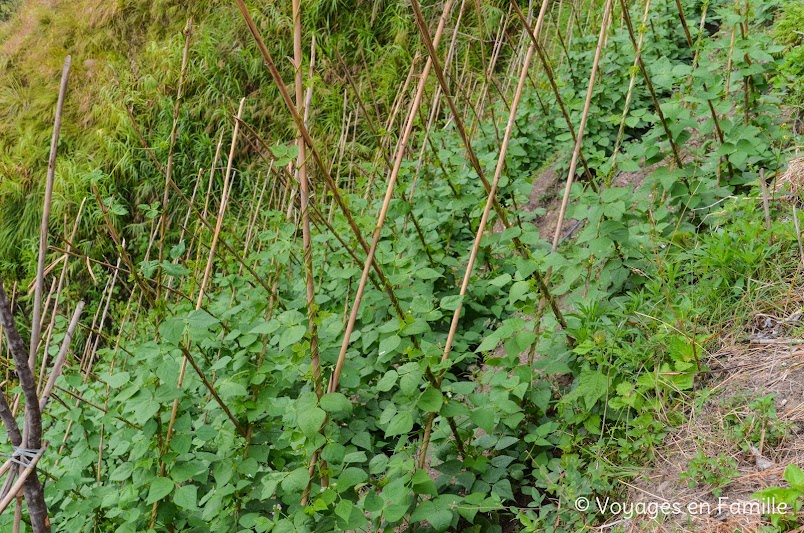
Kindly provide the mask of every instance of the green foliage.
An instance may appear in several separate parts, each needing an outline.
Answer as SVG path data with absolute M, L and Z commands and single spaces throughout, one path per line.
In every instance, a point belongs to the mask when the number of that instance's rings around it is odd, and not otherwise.
M 797 465 L 790 464 L 785 468 L 784 479 L 789 483 L 789 488 L 771 487 L 764 489 L 753 494 L 752 498 L 758 499 L 766 504 L 769 511 L 772 524 L 782 531 L 790 531 L 801 525 L 797 516 L 802 507 L 804 495 L 804 473 Z M 787 509 L 782 509 L 783 504 Z
M 624 464 L 649 460 L 670 426 L 679 424 L 721 317 L 743 316 L 799 258 L 790 223 L 764 228 L 756 187 L 759 168 L 777 171 L 790 148 L 769 80 L 777 74 L 781 49 L 758 31 L 738 40 L 730 87 L 721 80 L 729 49 L 726 31 L 701 40 L 698 68 L 678 27 L 674 1 L 660 0 L 651 19 L 645 57 L 673 137 L 689 161 L 682 170 L 668 165 L 670 145 L 648 94 L 640 82 L 626 117 L 625 146 L 612 162 L 634 51 L 624 28 L 612 29 L 583 147 L 600 192 L 575 182 L 568 217 L 580 222 L 576 235 L 554 253 L 525 209 L 534 173 L 554 157 L 558 173 L 566 170 L 572 140 L 542 73 L 523 98 L 497 198 L 519 224 L 482 236 L 476 270 L 463 297 L 457 293 L 487 194 L 452 123 L 441 115 L 425 141 L 423 127 L 408 141 L 412 154 L 425 154 L 404 159 L 376 256 L 401 306 L 397 314 L 377 279 L 370 278 L 347 350 L 338 392 L 318 396 L 312 368 L 305 274 L 298 226 L 278 202 L 262 204 L 242 265 L 228 249 L 217 256 L 201 310 L 195 306 L 210 234 L 194 215 L 183 229 L 186 206 L 170 197 L 164 257 L 157 257 L 150 240 L 161 217 L 164 177 L 142 145 L 127 112 L 160 163 L 168 156 L 186 15 L 196 19 L 173 165 L 177 186 L 191 196 L 199 166 L 210 165 L 221 130 L 228 137 L 234 100 L 248 94 L 244 120 L 271 148 L 240 144 L 232 196 L 235 214 L 224 219 L 222 238 L 239 251 L 249 223 L 254 196 L 264 183 L 279 198 L 286 186 L 268 175 L 270 166 L 285 167 L 298 155 L 288 142 L 297 135 L 250 37 L 234 11 L 217 3 L 136 2 L 109 8 L 87 21 L 59 21 L 41 12 L 37 23 L 60 39 L 73 24 L 92 36 L 77 49 L 98 52 L 111 66 L 104 81 L 76 92 L 73 102 L 101 86 L 82 133 L 74 114 L 63 136 L 54 219 L 72 215 L 88 195 L 77 248 L 111 264 L 118 258 L 92 187 L 135 262 L 109 316 L 120 342 L 102 342 L 91 381 L 72 371 L 64 378 L 81 398 L 104 410 L 51 404 L 50 442 L 67 437 L 58 465 L 45 456 L 49 501 L 56 531 L 144 531 L 154 523 L 158 531 L 317 531 L 394 529 L 499 531 L 517 521 L 530 530 L 577 531 L 597 523 L 598 516 L 576 513 L 567 501 L 614 492 Z M 320 47 L 310 125 L 317 145 L 343 186 L 342 196 L 363 236 L 373 234 L 386 172 L 378 152 L 398 139 L 360 127 L 344 135 L 348 158 L 337 158 L 343 117 L 357 114 L 335 53 L 342 55 L 375 117 L 387 116 L 410 65 L 415 29 L 403 3 L 304 0 L 305 44 L 314 34 Z M 40 183 L 51 97 L 28 101 L 31 84 L 42 84 L 55 67 L 47 61 L 39 73 L 22 57 L 5 64 L 0 146 L 10 148 L 0 161 L 0 255 L 22 280 L 32 271 Z M 314 170 L 314 199 L 329 225 L 314 228 L 311 262 L 316 289 L 317 345 L 325 385 L 338 359 L 344 331 L 344 303 L 353 300 L 363 254 L 346 218 L 333 207 Z M 580 35 L 555 75 L 573 124 L 579 123 L 595 35 Z M 286 80 L 292 79 L 290 3 L 257 2 L 251 7 Z M 505 103 L 498 100 L 467 126 L 485 175 L 493 176 Z M 737 438 L 753 443 L 760 430 L 769 445 L 785 436 L 770 400 L 758 399 L 730 422 Z M 734 469 L 729 460 L 701 455 L 691 465 L 690 480 L 720 486 Z M 485 1 L 480 13 L 466 10 L 467 27 L 485 37 L 498 31 L 506 13 Z M 457 47 L 468 78 L 480 80 L 486 49 L 463 42 Z M 550 291 L 566 311 L 566 330 L 543 306 L 535 274 L 550 281 Z M 134 297 L 139 282 L 151 287 L 166 277 L 171 281 L 152 307 Z M 716 19 L 728 26 L 742 21 L 731 3 L 713 2 Z M 454 311 L 464 308 L 450 358 L 441 360 Z M 653 166 L 636 185 L 608 186 L 620 172 L 631 172 Z M 421 438 L 432 417 L 429 469 L 420 468 Z M 220 173 L 213 174 L 211 214 L 218 202 Z M 106 275 L 100 267 L 72 278 L 76 282 Z M 707 103 L 713 102 L 724 138 L 720 141 Z M 169 444 L 165 440 L 175 401 L 178 415 Z M 683 2 L 696 29 L 698 3 Z M 91 69 L 83 63 L 75 75 L 82 81 Z M 24 262 L 12 249 L 22 241 Z M 308 505 L 299 504 L 309 485 Z
M 0 0 L 0 22 L 7 20 L 13 15 L 18 8 L 19 4 L 19 0 Z
M 736 461 L 731 457 L 722 453 L 710 458 L 703 450 L 699 449 L 694 458 L 689 461 L 687 470 L 680 475 L 681 479 L 687 479 L 690 487 L 693 488 L 701 484 L 707 485 L 712 488 L 712 493 L 715 497 L 719 497 L 723 488 L 731 482 L 733 478 L 739 474 Z
M 790 434 L 791 424 L 780 421 L 777 416 L 773 395 L 767 395 L 752 400 L 747 403 L 748 410 L 744 411 L 745 399 L 737 397 L 731 399 L 725 407 L 730 410 L 724 419 L 725 427 L 730 433 L 734 441 L 740 443 L 744 451 L 749 451 L 749 447 L 764 445 L 772 447 L 777 446 Z
M 802 89 L 800 81 L 804 75 L 804 36 L 801 29 L 804 25 L 804 2 L 798 1 L 790 1 L 784 3 L 781 14 L 778 19 L 774 28 L 774 36 L 776 40 L 785 46 L 785 54 L 777 77 L 775 81 L 785 88 L 788 100 L 795 113 L 796 128 L 801 131 L 804 114 L 804 89 Z

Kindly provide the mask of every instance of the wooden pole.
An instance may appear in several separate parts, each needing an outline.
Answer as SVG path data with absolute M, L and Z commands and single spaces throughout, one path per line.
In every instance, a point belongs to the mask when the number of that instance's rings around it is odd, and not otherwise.
M 45 258 L 48 245 L 48 228 L 55 174 L 55 170 L 62 116 L 71 61 L 71 56 L 67 55 L 63 68 L 59 93 L 57 104 L 48 166 L 40 236 L 38 265 L 33 306 L 32 325 L 29 354 L 29 366 L 33 372 L 35 368 L 36 354 L 39 342 L 42 296 L 44 281 Z
M 563 221 L 566 211 L 580 153 L 592 98 L 596 77 L 604 41 L 608 25 L 612 2 L 612 0 L 607 0 L 605 5 L 599 38 L 594 57 L 588 85 L 585 103 L 573 152 L 562 202 L 551 248 L 553 252 L 557 250 L 560 240 Z

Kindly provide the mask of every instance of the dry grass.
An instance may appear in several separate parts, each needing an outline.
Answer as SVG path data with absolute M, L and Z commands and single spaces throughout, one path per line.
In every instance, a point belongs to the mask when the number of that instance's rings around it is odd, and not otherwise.
M 680 503 L 682 510 L 695 501 L 699 506 L 695 513 L 672 514 L 652 521 L 648 515 L 626 520 L 612 519 L 608 527 L 622 531 L 674 532 L 679 531 L 711 532 L 755 531 L 769 522 L 760 515 L 744 508 L 754 492 L 772 486 L 785 485 L 782 475 L 787 464 L 804 464 L 804 441 L 797 436 L 804 430 L 804 348 L 786 335 L 793 333 L 793 326 L 763 314 L 756 317 L 751 329 L 751 343 L 733 344 L 711 356 L 707 362 L 714 378 L 709 389 L 711 394 L 706 402 L 689 410 L 689 422 L 669 436 L 657 452 L 654 464 L 639 479 L 626 483 L 629 505 L 639 502 Z M 683 475 L 700 450 L 708 457 L 729 457 L 736 462 L 738 474 L 728 476 L 719 501 L 714 487 L 702 485 L 691 486 Z M 753 399 L 773 395 L 777 417 L 768 424 L 761 423 L 749 404 Z M 733 431 L 735 420 L 760 436 L 759 448 L 753 453 L 746 439 L 738 440 Z M 785 437 L 773 444 L 766 439 L 766 429 L 772 426 L 784 430 Z
M 787 171 L 777 179 L 775 185 L 774 192 L 779 192 L 786 188 L 794 194 L 799 194 L 804 184 L 804 156 L 790 160 Z

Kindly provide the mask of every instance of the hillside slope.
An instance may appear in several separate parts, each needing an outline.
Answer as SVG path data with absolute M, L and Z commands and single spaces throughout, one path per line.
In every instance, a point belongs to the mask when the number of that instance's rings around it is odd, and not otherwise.
M 43 415 L 48 446 L 38 466 L 54 531 L 491 531 L 579 531 L 617 520 L 606 509 L 578 509 L 575 501 L 630 497 L 630 483 L 709 396 L 724 331 L 742 331 L 757 313 L 786 317 L 792 309 L 776 310 L 801 267 L 797 184 L 778 181 L 801 144 L 798 52 L 799 3 L 654 0 L 638 4 L 595 1 L 515 4 L 493 1 L 302 0 L 296 25 L 292 2 L 26 1 L 0 28 L 0 272 L 24 338 L 32 333 L 42 199 L 59 72 L 66 54 L 73 56 L 42 283 L 41 343 L 32 343 L 40 395 L 62 342 L 70 354 Z M 19 415 L 22 403 L 13 362 L 7 356 L 4 396 Z M 74 338 L 65 342 L 68 320 L 82 299 L 88 303 Z M 14 516 L 4 513 L 0 528 L 11 530 Z

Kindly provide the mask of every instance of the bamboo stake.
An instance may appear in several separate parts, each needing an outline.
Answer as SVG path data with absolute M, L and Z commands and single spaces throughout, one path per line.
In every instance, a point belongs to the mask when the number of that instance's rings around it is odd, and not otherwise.
M 222 246 L 253 276 L 255 280 L 263 286 L 266 290 L 270 292 L 270 288 L 264 279 L 250 266 L 245 262 L 244 258 L 235 252 L 231 245 L 229 245 L 223 237 L 219 237 L 218 243 Z M 171 181 L 171 186 L 175 192 L 186 205 L 191 205 L 189 199 L 173 181 Z M 212 231 L 212 225 L 206 219 L 201 216 L 201 212 L 197 209 L 193 208 L 194 211 L 203 225 Z M 149 289 L 138 283 L 144 290 Z M 137 279 L 135 271 L 135 280 Z M 236 242 L 239 244 L 236 238 Z
M 567 208 L 572 185 L 580 153 L 592 98 L 598 67 L 603 46 L 603 42 L 606 34 L 612 4 L 612 0 L 606 0 L 598 41 L 594 57 L 587 90 L 586 98 L 571 161 L 564 193 L 551 249 L 554 253 L 557 250 L 560 240 L 563 221 Z
M 704 37 L 704 32 L 707 13 L 709 5 L 709 0 L 705 0 L 702 8 L 701 19 L 700 19 L 698 36 L 696 42 L 696 48 L 694 53 L 693 62 L 693 69 L 697 68 L 701 50 L 699 46 Z M 692 82 L 693 75 L 690 73 L 689 81 Z
M 628 90 L 627 92 L 614 149 L 610 159 L 612 172 L 613 172 L 624 135 L 624 131 L 632 97 L 637 75 L 636 69 L 639 68 L 639 59 L 641 54 L 645 33 L 644 29 L 647 22 L 652 0 L 646 0 L 641 24 L 639 37 L 635 49 L 635 56 L 631 72 Z M 609 185 L 610 177 L 605 184 Z M 623 19 L 625 11 L 623 9 Z
M 724 96 L 727 97 L 730 95 L 730 78 L 732 69 L 735 44 L 736 36 L 736 26 L 733 26 L 731 33 L 730 43 L 726 70 L 726 74 L 724 86 Z
M 53 278 L 47 298 L 45 300 L 45 306 L 40 325 L 40 341 L 37 346 L 37 354 L 39 349 L 39 346 L 43 344 L 42 339 L 41 327 L 43 326 L 49 314 L 51 315 L 51 319 L 48 322 L 48 327 L 44 330 L 45 344 L 49 341 L 55 321 L 56 314 L 56 310 L 59 294 L 54 295 L 56 290 L 57 280 Z M 47 354 L 43 353 L 40 365 L 40 374 L 37 389 L 38 390 L 42 378 L 41 375 L 45 370 L 45 366 L 47 362 Z M 51 312 L 51 302 L 54 305 Z M 58 260 L 60 261 L 65 256 L 63 256 Z
M 253 214 L 248 224 L 243 252 L 243 256 L 246 255 L 250 246 L 252 237 L 255 233 L 255 228 L 260 212 L 265 192 L 269 182 L 269 178 L 273 165 L 273 161 L 268 169 L 268 173 L 263 181 L 263 185 L 256 203 Z M 243 266 L 241 263 L 238 273 L 238 275 L 242 275 Z
M 503 36 L 512 12 L 512 7 L 510 4 L 505 18 L 496 35 L 492 51 L 491 59 L 485 73 L 477 105 L 478 111 L 478 116 L 473 123 L 470 133 L 471 138 L 476 133 L 480 125 L 480 117 L 484 115 L 485 105 L 488 97 L 490 84 L 496 87 L 494 80 L 494 73 L 500 54 L 504 40 Z M 499 138 L 499 132 L 497 131 L 496 120 L 492 120 L 497 138 Z
M 676 165 L 680 169 L 684 168 L 681 160 L 679 150 L 667 123 L 666 119 L 660 105 L 652 83 L 641 54 L 637 54 L 636 58 L 650 94 L 656 111 L 664 130 L 666 136 L 671 147 Z M 636 50 L 638 46 L 635 36 L 626 0 L 620 0 L 626 24 L 631 41 Z
M 178 122 L 179 114 L 183 97 L 183 87 L 187 70 L 192 29 L 193 24 L 192 19 L 188 19 L 184 32 L 185 36 L 185 42 L 183 51 L 182 62 L 178 84 L 176 101 L 174 106 L 173 121 L 169 142 L 168 157 L 165 172 L 166 177 L 162 203 L 160 238 L 158 260 L 162 262 L 164 255 L 164 245 L 166 230 L 169 221 L 167 217 L 167 211 L 169 203 L 169 183 L 172 177 L 175 144 L 178 132 Z M 161 269 L 157 276 L 158 281 L 161 277 Z
M 101 317 L 98 328 L 99 331 L 103 331 L 103 329 L 111 302 L 116 283 L 118 278 L 120 262 L 122 260 L 118 256 L 117 265 L 114 271 Z M 89 372 L 92 368 L 94 356 L 97 350 L 100 339 L 100 336 L 96 335 L 94 343 L 88 355 L 86 366 L 86 372 Z
M 424 140 L 421 147 L 415 173 L 410 187 L 410 191 L 407 198 L 407 202 L 411 205 L 411 210 L 407 215 L 414 218 L 412 201 L 416 190 L 418 180 L 423 163 L 430 133 L 433 129 L 433 125 L 440 111 L 440 100 L 442 92 L 440 84 L 436 89 L 432 101 L 432 105 L 424 132 Z M 452 38 L 445 62 L 445 66 L 449 67 L 455 52 L 460 25 L 464 11 L 466 0 L 463 0 L 459 12 L 456 23 L 453 30 Z M 482 64 L 485 65 L 485 51 L 482 45 L 480 47 Z M 475 7 L 478 12 L 478 17 L 480 17 L 478 0 L 474 0 Z M 406 229 L 408 218 L 406 215 L 403 231 Z M 421 236 L 421 231 L 415 220 L 414 223 L 417 227 L 417 231 Z M 423 245 L 425 239 L 421 238 Z
M 18 533 L 20 532 L 22 513 L 22 495 L 18 493 L 17 498 L 16 496 L 15 512 L 13 528 L 13 533 Z
M 154 305 L 153 289 L 144 283 L 138 272 L 138 271 L 125 249 L 125 240 L 121 240 L 116 231 L 109 216 L 108 210 L 105 205 L 96 186 L 93 183 L 92 189 L 110 235 L 117 246 L 120 256 L 127 267 L 136 284 L 142 289 L 141 295 L 147 300 L 150 305 Z
M 118 334 L 116 338 L 109 371 L 110 375 L 116 369 L 116 362 L 125 325 L 129 318 L 131 310 L 132 298 L 129 298 L 121 324 L 118 330 Z M 105 423 L 101 423 L 100 436 L 98 450 L 98 456 L 96 482 L 100 484 L 102 468 L 102 459 L 105 429 Z M 108 404 L 111 386 L 107 383 L 105 392 L 106 394 L 103 407 L 108 413 Z M 122 366 L 124 371 L 127 363 L 127 356 Z M 133 296 L 133 288 L 130 296 Z
M 29 354 L 29 365 L 32 371 L 35 369 L 36 355 L 39 342 L 40 330 L 40 320 L 43 288 L 44 284 L 44 266 L 48 243 L 48 228 L 55 174 L 55 169 L 65 96 L 71 61 L 71 56 L 67 55 L 63 67 L 59 94 L 56 109 L 46 182 L 46 186 L 40 235 L 38 265 L 33 306 L 32 325 Z
M 42 449 L 40 451 L 30 462 L 24 469 L 17 480 L 11 488 L 6 496 L 0 502 L 0 515 L 16 497 L 27 481 L 28 477 L 36 471 L 36 466 L 43 455 L 44 451 L 47 447 L 47 442 L 45 442 Z M 49 531 L 50 528 L 48 524 L 46 529 Z M 38 529 L 34 526 L 34 532 Z
M 104 286 L 98 306 L 91 322 L 90 331 L 96 331 L 96 325 L 101 312 L 104 306 L 104 302 L 107 296 L 107 292 L 111 284 L 111 277 L 108 277 Z M 87 355 L 91 349 L 93 337 L 91 333 L 87 336 L 80 360 L 79 368 L 82 373 L 84 371 Z
M 415 122 L 416 113 L 421 103 L 426 82 L 433 63 L 432 58 L 428 58 L 422 71 L 416 93 L 409 109 L 404 130 L 400 138 L 400 142 L 395 155 L 394 165 L 389 178 L 383 203 L 377 221 L 372 241 L 354 299 L 336 364 L 329 382 L 328 393 L 337 391 L 340 376 L 353 329 L 356 321 L 369 271 L 393 194 L 394 187 L 405 155 L 407 144 Z M 439 43 L 453 0 L 447 0 L 435 35 L 434 46 Z
M 418 25 L 439 83 L 452 114 L 457 129 L 464 145 L 473 168 L 481 180 L 487 192 L 491 192 L 491 187 L 483 171 L 466 131 L 460 114 L 455 105 L 450 91 L 445 79 L 444 74 L 437 57 L 434 44 L 429 35 L 418 1 L 412 0 L 411 4 Z M 496 198 L 493 198 L 495 211 L 505 226 L 510 226 L 507 217 Z
M 543 1 L 537 22 L 537 26 L 535 30 L 531 29 L 524 15 L 515 0 L 511 3 L 532 41 L 536 47 L 536 52 L 545 71 L 552 90 L 563 116 L 574 143 L 577 143 L 577 135 L 565 106 L 556 82 L 553 70 L 540 44 L 537 37 L 540 33 L 541 26 L 547 6 L 547 2 Z M 597 190 L 591 171 L 581 149 L 579 156 L 585 172 L 588 181 L 593 190 Z
M 694 52 L 695 47 L 689 30 L 683 8 L 679 0 L 675 0 L 675 2 L 689 48 Z M 710 99 L 707 99 L 707 103 L 713 122 L 716 131 L 721 144 L 721 146 L 724 142 L 724 137 L 714 105 Z M 728 162 L 729 177 L 733 177 L 734 170 L 731 162 Z M 627 12 L 627 7 L 624 7 L 627 22 L 631 22 Z M 702 85 L 705 92 L 708 92 L 708 87 L 705 81 Z M 718 182 L 720 177 L 718 169 Z M 632 31 L 629 25 L 629 31 Z M 625 0 L 620 1 L 625 3 Z M 728 81 L 728 73 L 727 78 Z
M 516 114 L 537 42 L 533 41 L 528 47 L 517 86 L 511 106 L 507 124 L 500 150 L 491 187 L 469 256 L 459 292 L 460 300 L 454 312 L 441 359 L 442 363 L 448 360 L 457 331 L 463 304 L 471 277 L 476 259 L 489 217 L 505 164 L 505 159 L 515 124 Z M 435 413 L 432 413 L 428 419 L 422 441 L 419 457 L 419 467 L 423 469 L 426 464 L 427 454 Z M 540 23 L 537 27 L 538 32 L 541 28 Z M 542 15 L 539 20 L 544 20 Z
M 685 15 L 684 17 L 684 12 L 680 0 L 675 0 L 675 2 L 679 15 L 686 39 L 691 49 L 693 41 L 687 23 Z
M 278 88 L 286 106 L 291 113 L 295 122 L 312 154 L 312 155 L 324 178 L 325 183 L 361 246 L 368 255 L 369 248 L 349 209 L 344 202 L 342 197 L 327 168 L 314 144 L 310 135 L 298 110 L 292 100 L 285 84 L 262 38 L 260 33 L 249 12 L 243 0 L 235 0 L 238 6 L 250 32 L 254 38 L 273 79 Z M 403 313 L 400 304 L 388 279 L 377 262 L 373 260 L 372 265 L 380 278 L 392 304 L 398 313 Z
M 306 279 L 306 300 L 308 316 L 308 327 L 310 338 L 310 350 L 313 381 L 317 396 L 320 398 L 323 393 L 321 381 L 321 370 L 318 350 L 317 311 L 311 241 L 309 199 L 310 193 L 306 162 L 306 148 L 304 140 L 300 132 L 296 141 L 298 148 L 298 155 L 296 169 L 299 182 L 301 218 L 305 275 Z M 295 92 L 297 105 L 302 105 L 303 115 L 308 116 L 308 105 L 303 104 L 304 93 L 302 67 L 303 58 L 302 53 L 302 36 L 300 0 L 292 0 L 294 27 Z M 312 75 L 314 56 L 314 44 L 312 44 L 310 71 Z
M 769 194 L 764 174 L 764 169 L 760 169 L 760 174 L 759 178 L 762 194 L 764 217 L 765 215 L 766 228 L 769 234 L 768 241 L 769 246 L 772 246 L 772 236 L 771 232 L 772 226 L 769 205 Z
M 244 105 L 245 98 L 241 98 L 239 107 L 233 133 L 226 173 L 224 178 L 223 189 L 221 195 L 221 204 L 219 210 L 208 260 L 206 266 L 199 293 L 197 306 L 199 306 L 203 300 L 205 288 L 211 274 L 212 264 L 215 252 L 222 227 L 223 219 L 229 198 L 230 188 L 230 179 L 235 152 L 240 122 Z
M 417 66 L 419 58 L 419 53 L 417 52 L 412 61 L 408 74 L 399 91 L 398 91 L 394 106 L 392 107 L 392 111 L 387 122 L 386 123 L 385 130 L 389 132 L 394 131 L 394 125 L 396 121 L 396 117 L 401 108 L 404 97 L 407 92 L 410 83 L 414 76 L 416 66 Z M 386 138 L 390 138 L 389 134 Z M 398 145 L 395 149 L 398 149 Z
M 209 206 L 209 202 L 211 197 L 211 190 L 214 176 L 221 151 L 223 140 L 223 131 L 220 131 L 219 137 L 212 165 L 210 168 L 209 178 L 202 215 L 203 220 L 207 218 Z
M 52 314 L 51 329 L 56 316 L 56 312 L 58 307 L 58 301 L 65 281 L 70 253 L 63 253 L 63 264 L 56 292 L 56 303 Z M 84 197 L 80 205 L 73 227 L 70 237 L 70 243 L 68 243 L 68 250 L 72 250 L 72 243 L 76 237 L 84 206 L 86 202 L 86 197 Z M 43 360 L 40 372 L 40 381 L 37 388 L 41 390 L 42 381 L 45 371 L 51 338 L 50 333 L 46 339 L 43 354 Z
M 61 374 L 67 355 L 70 343 L 72 339 L 85 305 L 83 301 L 80 301 L 77 306 L 61 344 L 60 350 L 54 363 L 51 373 L 39 399 L 39 406 L 40 410 L 44 410 L 56 381 Z
M 354 251 L 327 219 L 320 210 L 315 203 L 310 204 L 314 217 L 313 221 L 318 222 L 324 225 L 340 243 L 343 248 L 354 260 L 356 264 L 362 263 L 357 257 Z M 247 123 L 243 122 L 242 124 L 254 137 L 261 146 L 270 152 L 270 150 L 265 143 Z M 287 176 L 289 185 L 292 177 L 290 172 L 281 173 L 283 169 L 279 169 L 275 171 L 277 178 L 281 180 L 282 176 Z M 382 290 L 380 284 L 373 278 L 369 278 L 372 283 L 378 290 Z M 273 161 L 269 161 L 259 154 L 270 168 L 278 168 L 273 166 Z M 395 306 L 398 316 L 403 317 L 404 315 L 400 308 Z M 265 285 L 263 285 L 269 293 L 273 292 Z M 220 242 L 224 245 L 224 240 Z
M 411 103 L 408 112 L 404 130 L 400 138 L 395 157 L 394 166 L 390 174 L 383 203 L 376 223 L 371 245 L 368 251 L 367 256 L 352 306 L 335 367 L 332 372 L 327 390 L 328 394 L 337 391 L 340 375 L 342 371 L 351 337 L 360 307 L 365 287 L 388 210 L 393 194 L 395 185 L 405 154 L 408 141 L 412 131 L 418 109 L 421 104 L 425 86 L 433 61 L 430 57 L 426 62 L 419 80 L 415 97 Z M 441 15 L 435 37 L 436 44 L 440 41 L 452 4 L 452 0 L 447 0 Z M 306 505 L 312 481 L 312 475 L 318 460 L 319 450 L 315 450 L 309 465 L 310 478 L 302 496 L 301 505 Z
M 216 224 L 204 273 L 198 295 L 195 308 L 197 310 L 201 309 L 205 293 L 205 289 L 209 280 L 217 246 L 229 198 L 230 180 L 239 130 L 245 99 L 241 98 L 234 128 L 227 166 Z M 186 348 L 180 347 L 183 352 L 183 356 L 177 380 L 177 388 L 182 389 L 188 361 L 192 365 L 207 386 L 211 393 L 217 397 L 213 387 L 206 379 Z M 167 450 L 170 442 L 178 411 L 180 398 L 176 398 L 173 402 L 171 413 L 162 449 Z M 151 528 L 153 528 L 156 520 L 156 514 L 160 500 L 156 500 L 153 505 L 151 516 Z M 163 459 L 160 466 L 160 475 L 164 475 L 166 465 Z M 234 419 L 235 425 L 239 427 L 239 423 Z
M 487 192 L 491 193 L 491 186 L 485 177 L 469 140 L 463 127 L 460 116 L 453 103 L 441 69 L 436 54 L 417 1 L 411 2 L 418 24 L 434 66 L 436 74 L 453 115 L 456 125 L 471 161 Z M 535 281 L 539 290 L 550 305 L 552 311 L 560 325 L 566 329 L 566 322 L 554 298 L 549 292 L 546 281 L 536 269 L 531 275 Z M 492 199 L 495 211 L 504 227 L 508 228 L 511 226 L 504 211 L 498 202 L 495 195 Z M 514 237 L 513 242 L 518 252 L 524 257 L 530 257 L 530 251 L 521 241 L 518 237 Z M 538 30 L 541 30 L 544 17 L 542 9 L 540 20 L 537 24 Z
M 574 16 L 575 7 L 573 2 L 570 6 L 570 14 L 567 19 L 567 23 L 564 32 L 566 39 L 567 43 L 566 45 L 569 50 L 572 46 L 573 34 L 573 27 L 572 23 Z M 562 55 L 559 59 L 557 67 L 559 70 L 563 65 L 563 61 L 564 57 Z M 569 63 L 569 57 L 568 60 Z
M 201 181 L 204 169 L 200 167 L 198 172 L 190 199 L 190 205 L 187 209 L 178 242 L 181 243 L 184 239 L 187 232 L 186 228 L 188 227 L 190 218 L 197 194 Z M 174 264 L 178 263 L 179 258 L 175 258 Z M 172 282 L 172 275 L 171 280 Z
M 570 75 L 574 82 L 575 80 L 575 73 L 570 61 L 569 51 L 564 41 L 559 23 L 564 2 L 559 2 L 559 12 L 556 19 L 553 17 L 552 10 L 549 11 L 550 18 L 555 28 L 555 35 L 564 54 L 563 56 L 567 59 L 568 66 L 570 70 Z

